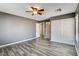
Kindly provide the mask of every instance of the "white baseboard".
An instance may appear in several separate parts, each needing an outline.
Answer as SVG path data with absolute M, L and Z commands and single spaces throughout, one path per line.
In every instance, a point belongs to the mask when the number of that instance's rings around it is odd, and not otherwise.
M 76 45 L 75 44 L 75 48 L 78 56 L 79 56 L 79 52 Z
M 27 41 L 32 40 L 37 38 L 39 37 L 33 37 L 35 38 L 31 38 L 24 40 L 20 41 L 7 44 L 3 45 L 0 46 L 0 48 L 8 46 L 15 44 L 21 43 Z
M 73 45 L 75 44 L 64 42 L 60 41 L 50 40 L 51 41 L 61 43 L 71 45 L 75 46 Z

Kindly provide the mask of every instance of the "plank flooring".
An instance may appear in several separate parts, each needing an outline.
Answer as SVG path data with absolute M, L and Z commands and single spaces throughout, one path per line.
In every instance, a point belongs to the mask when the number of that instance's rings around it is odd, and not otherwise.
M 0 56 L 77 56 L 77 54 L 74 46 L 61 43 L 59 43 L 53 42 L 45 39 L 41 39 L 39 38 L 37 39 L 32 40 L 25 42 L 24 42 L 17 44 L 5 47 L 1 48 L 0 49 Z

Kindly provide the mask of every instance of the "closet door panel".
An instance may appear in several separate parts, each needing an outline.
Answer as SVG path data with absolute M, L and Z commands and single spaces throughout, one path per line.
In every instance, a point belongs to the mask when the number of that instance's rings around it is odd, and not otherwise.
M 56 20 L 52 20 L 51 23 L 51 41 L 53 41 L 63 43 L 74 45 L 74 18 L 68 18 L 66 19 Z

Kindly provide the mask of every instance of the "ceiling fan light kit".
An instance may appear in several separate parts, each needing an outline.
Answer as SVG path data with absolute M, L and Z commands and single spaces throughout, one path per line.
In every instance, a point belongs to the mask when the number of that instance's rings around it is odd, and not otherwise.
M 32 16 L 33 15 L 37 14 L 42 15 L 42 11 L 43 13 L 44 9 L 38 7 L 32 6 L 29 8 L 32 10 L 28 11 L 25 12 L 32 12 Z

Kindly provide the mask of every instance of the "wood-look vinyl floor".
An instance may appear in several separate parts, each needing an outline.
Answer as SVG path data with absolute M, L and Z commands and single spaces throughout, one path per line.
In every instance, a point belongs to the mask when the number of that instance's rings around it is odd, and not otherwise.
M 53 42 L 45 39 L 41 39 L 39 38 L 37 39 L 32 40 L 25 42 L 24 42 L 17 44 L 9 46 L 2 48 L 0 48 L 0 56 L 77 56 L 77 54 L 74 46 L 61 43 L 59 43 Z

